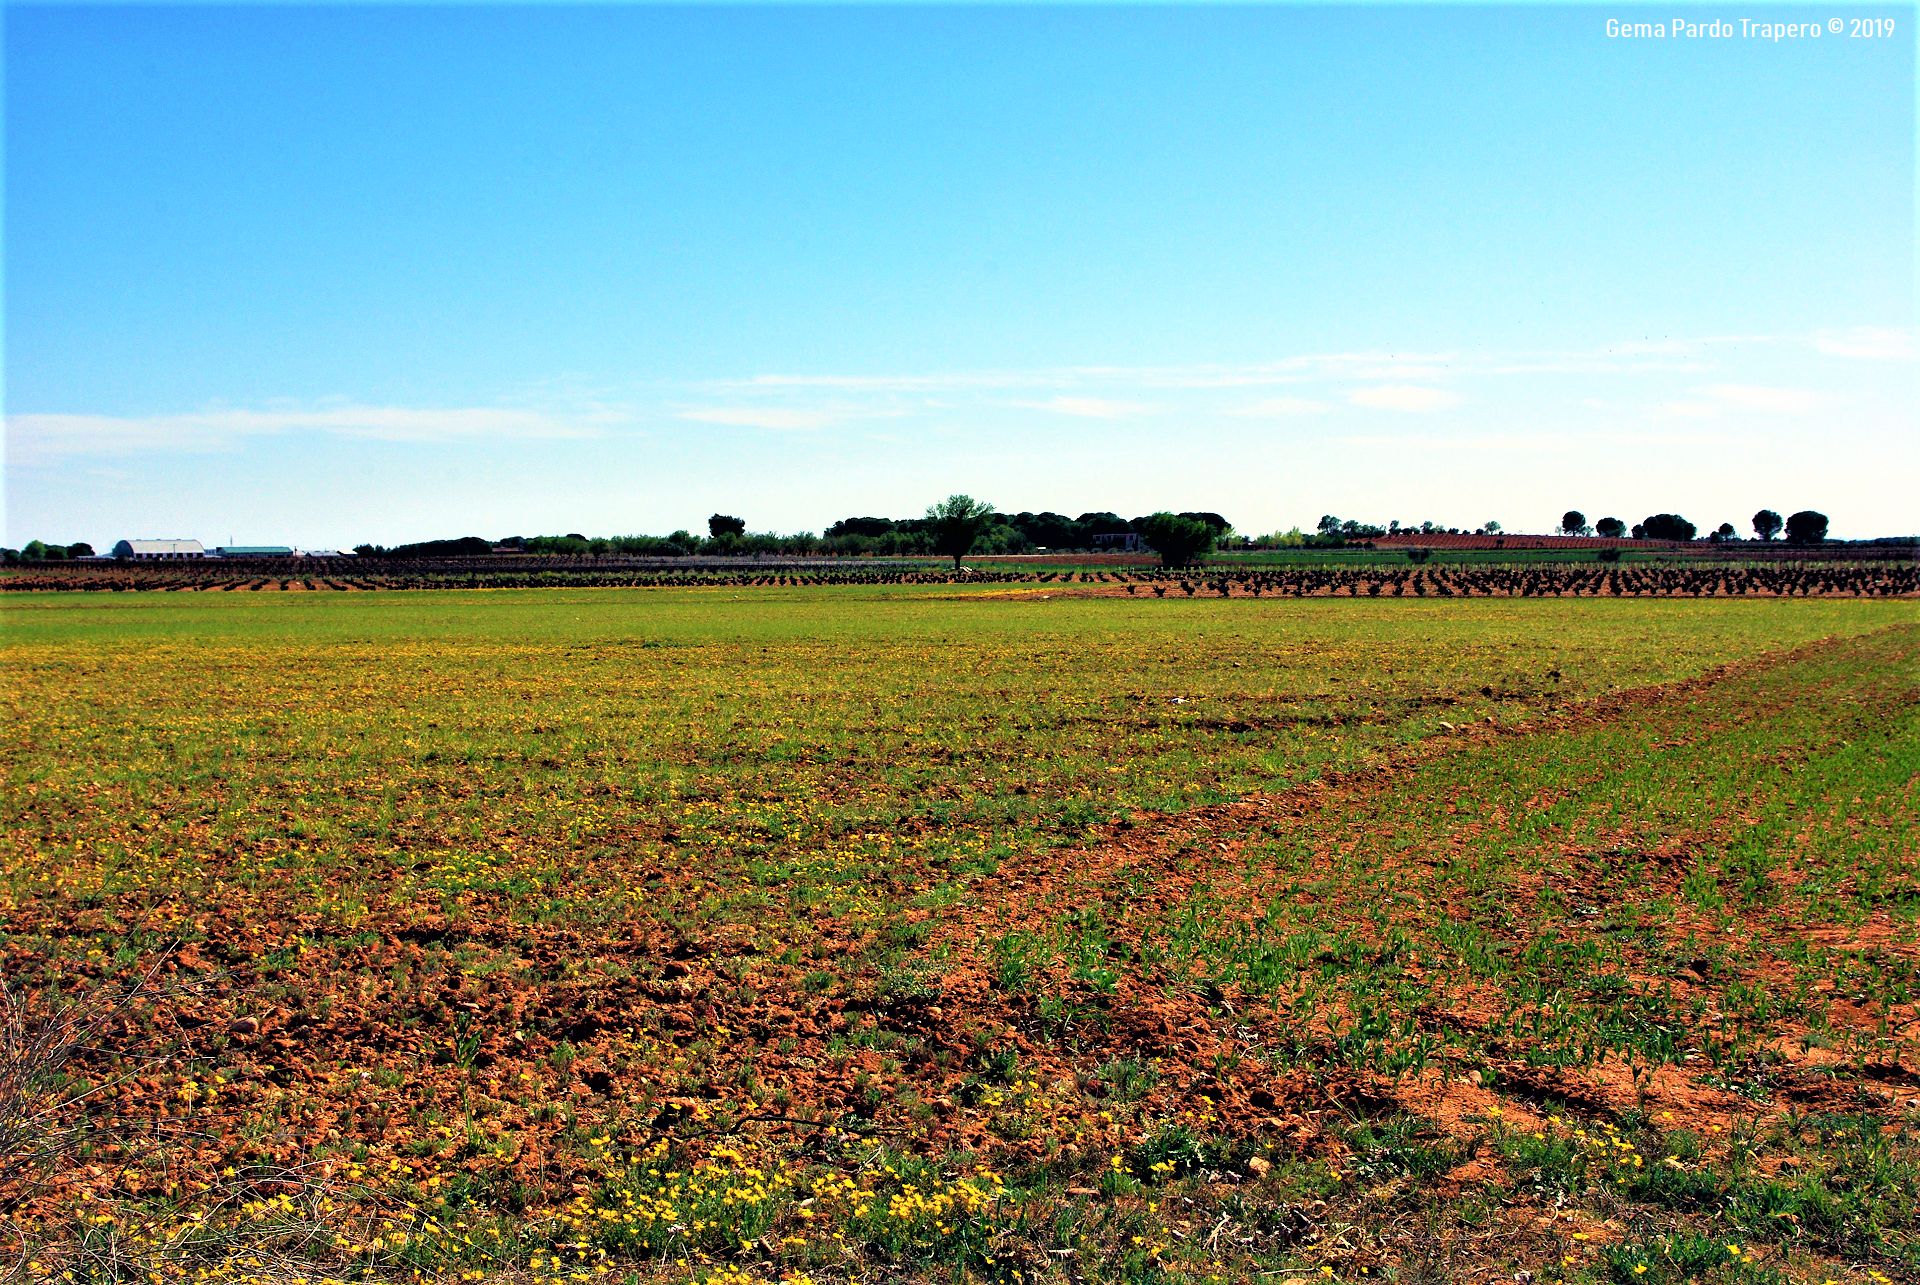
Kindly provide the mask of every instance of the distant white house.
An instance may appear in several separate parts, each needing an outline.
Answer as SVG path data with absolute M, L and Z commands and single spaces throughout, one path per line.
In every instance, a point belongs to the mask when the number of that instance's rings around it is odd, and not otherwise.
M 1127 532 L 1096 534 L 1091 537 L 1091 545 L 1097 552 L 1138 552 L 1148 549 L 1145 540 L 1138 532 Z
M 115 559 L 140 560 L 189 560 L 206 558 L 207 552 L 199 541 L 183 539 L 122 539 L 113 546 L 112 555 Z

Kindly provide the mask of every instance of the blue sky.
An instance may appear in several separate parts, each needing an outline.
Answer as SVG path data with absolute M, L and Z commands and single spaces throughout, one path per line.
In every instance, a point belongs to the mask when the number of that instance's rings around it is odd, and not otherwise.
M 818 529 L 849 512 L 907 514 L 960 489 L 1007 508 L 1218 509 L 1248 532 L 1312 523 L 1321 513 L 1542 530 L 1567 506 L 1633 520 L 1660 509 L 1743 526 L 1756 507 L 1823 509 L 1843 535 L 1920 529 L 1915 349 L 1914 8 L 1752 10 L 1453 7 L 1023 8 L 101 8 L 8 6 L 5 17 L 6 542 L 175 535 L 321 546 L 471 533 L 669 531 L 725 510 L 764 530 Z M 1693 18 L 1894 16 L 1892 39 L 1609 39 L 1605 18 L 1667 22 Z

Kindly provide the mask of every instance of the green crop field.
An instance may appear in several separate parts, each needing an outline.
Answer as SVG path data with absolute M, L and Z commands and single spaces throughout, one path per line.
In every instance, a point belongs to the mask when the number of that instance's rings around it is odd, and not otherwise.
M 1920 1278 L 1920 608 L 1912 600 L 1131 598 L 1036 586 L 850 586 L 349 593 L 15 594 L 0 603 L 6 673 L 0 943 L 8 1000 L 0 1097 L 45 1140 L 0 1181 L 0 1247 L 37 1278 L 83 1281 L 1279 1281 L 1874 1282 Z

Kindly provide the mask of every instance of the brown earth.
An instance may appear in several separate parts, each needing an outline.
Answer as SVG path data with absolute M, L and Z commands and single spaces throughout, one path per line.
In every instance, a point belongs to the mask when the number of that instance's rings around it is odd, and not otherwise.
M 466 1106 L 492 1135 L 517 1139 L 508 1157 L 467 1154 L 464 1169 L 512 1177 L 534 1203 L 565 1197 L 583 1177 L 554 1101 L 629 1131 L 694 1139 L 751 1124 L 809 1147 L 827 1123 L 931 1151 L 964 1148 L 1006 1161 L 1089 1164 L 1125 1140 L 1103 1116 L 1107 1091 L 1092 1070 L 1119 1057 L 1159 1059 L 1152 1108 L 1203 1130 L 1338 1158 L 1342 1129 L 1355 1120 L 1408 1111 L 1472 1149 L 1496 1119 L 1525 1130 L 1565 1107 L 1603 1119 L 1636 1108 L 1676 1115 L 1711 1133 L 1838 1094 L 1895 1102 L 1920 1095 L 1916 1006 L 1834 1002 L 1836 1026 L 1888 1024 L 1910 1036 L 1903 1052 L 1844 1087 L 1825 1074 L 1830 1058 L 1793 1028 L 1773 1040 L 1793 1090 L 1763 1107 L 1707 1082 L 1704 1063 L 1634 1069 L 1615 1056 L 1581 1069 L 1537 1068 L 1494 1036 L 1484 1069 L 1442 1064 L 1402 1078 L 1342 1068 L 1275 1074 L 1249 1053 L 1285 1037 L 1326 1045 L 1351 1014 L 1331 1009 L 1296 1022 L 1272 996 L 1163 987 L 1131 967 L 1103 990 L 1057 963 L 1022 994 L 1000 988 L 990 940 L 1014 931 L 1045 935 L 1068 908 L 1102 906 L 1114 946 L 1137 949 L 1151 925 L 1201 891 L 1251 924 L 1264 913 L 1267 891 L 1250 873 L 1261 845 L 1289 839 L 1334 849 L 1350 840 L 1351 818 L 1389 813 L 1394 800 L 1424 787 L 1420 769 L 1453 753 L 1500 744 L 1524 754 L 1533 738 L 1655 714 L 1712 711 L 1730 680 L 1796 664 L 1849 644 L 1827 641 L 1669 685 L 1619 692 L 1515 726 L 1470 725 L 1407 747 L 1366 769 L 1179 815 L 1143 814 L 1100 831 L 1083 846 L 1034 853 L 975 883 L 960 906 L 917 912 L 928 987 L 897 993 L 870 976 L 849 990 L 816 991 L 807 976 L 872 947 L 877 926 L 828 917 L 815 922 L 805 961 L 784 964 L 736 929 L 702 936 L 647 919 L 562 928 L 460 921 L 418 905 L 375 905 L 350 939 L 268 876 L 253 907 L 191 908 L 176 925 L 202 937 L 159 960 L 155 995 L 115 1014 L 102 1034 L 106 1048 L 175 1050 L 168 1068 L 135 1066 L 105 1094 L 102 1109 L 146 1128 L 70 1174 L 48 1199 L 70 1202 L 79 1187 L 160 1185 L 264 1153 L 292 1162 L 353 1141 L 396 1155 L 418 1141 L 420 1113 Z M 1042 1127 L 1009 1137 L 974 1102 L 980 1051 L 1013 1047 Z M 1857 927 L 1757 921 L 1749 929 L 1915 958 L 1914 935 L 1881 915 Z M 1460 980 L 1422 1020 L 1438 1030 L 1488 1031 L 1509 1002 L 1501 989 Z M 1413 841 L 1379 878 L 1403 874 L 1411 885 L 1478 835 L 1467 825 Z M 155 907 L 110 899 L 69 910 L 59 930 L 99 935 L 151 920 Z M 193 1061 L 228 1078 L 217 1102 L 182 1104 L 179 1067 Z M 9 974 L 34 968 L 24 907 L 6 924 Z M 261 959 L 297 934 L 317 943 L 292 963 L 295 987 Z M 1566 891 L 1599 903 L 1615 893 L 1590 871 L 1570 865 Z M 1040 995 L 1064 999 L 1086 1017 L 1064 1034 L 1038 1010 Z M 444 967 L 455 949 L 510 966 L 480 977 Z M 1717 1000 L 1718 984 L 1665 977 L 1679 999 Z M 1477 1153 L 1451 1175 L 1456 1184 L 1487 1176 L 1489 1161 Z M 146 1168 L 154 1135 L 166 1138 L 167 1164 Z M 1730 936 L 1703 922 L 1680 925 L 1704 941 Z M 1678 860 L 1662 867 L 1668 891 L 1687 873 Z M 1726 717 L 1765 719 L 1768 709 L 1744 704 Z M 664 867 L 636 870 L 636 879 L 686 877 Z M 899 1091 L 909 1090 L 925 1109 L 904 1109 Z

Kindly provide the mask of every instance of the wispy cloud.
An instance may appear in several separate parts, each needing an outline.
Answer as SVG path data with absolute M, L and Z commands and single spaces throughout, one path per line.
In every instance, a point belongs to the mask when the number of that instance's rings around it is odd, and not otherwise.
M 720 404 L 684 406 L 672 411 L 674 418 L 693 422 L 781 431 L 810 431 L 851 424 L 856 421 L 899 418 L 910 413 L 914 403 L 894 396 L 881 400 L 864 400 L 849 397 L 829 402 L 810 401 L 797 404 L 776 399 L 740 400 Z M 933 403 L 921 402 L 922 408 Z
M 759 392 L 795 389 L 844 391 L 851 393 L 933 393 L 974 390 L 1014 389 L 1052 386 L 1058 379 L 1058 372 L 1042 370 L 1016 371 L 985 370 L 867 375 L 769 373 L 738 379 L 711 381 L 708 387 L 718 390 Z
M 1370 383 L 1397 384 L 1485 377 L 1527 375 L 1680 372 L 1708 369 L 1713 351 L 1731 346 L 1778 343 L 1768 336 L 1711 336 L 1695 339 L 1630 340 L 1584 349 L 1399 351 L 1359 350 L 1288 354 L 1253 362 L 1146 365 L 1096 365 L 875 374 L 769 373 L 707 385 L 715 391 L 775 394 L 790 390 L 831 390 L 852 395 L 885 394 L 926 395 L 1032 390 L 1095 397 L 1120 391 L 1179 390 L 1195 391 L 1314 384 Z
M 1826 330 L 1815 333 L 1811 341 L 1815 350 L 1827 355 L 1864 360 L 1915 361 L 1920 355 L 1917 351 L 1915 330 L 1908 328 L 1872 327 L 1863 326 L 1837 330 Z
M 686 409 L 677 412 L 676 419 L 720 425 L 758 428 L 779 431 L 815 430 L 829 426 L 848 417 L 828 410 L 763 406 L 715 406 Z
M 66 457 L 106 458 L 231 449 L 249 441 L 298 435 L 446 444 L 522 439 L 587 438 L 631 429 L 646 418 L 785 433 L 861 429 L 883 420 L 921 431 L 944 424 L 993 424 L 1021 412 L 1109 422 L 1175 412 L 1200 419 L 1257 421 L 1342 412 L 1413 416 L 1442 412 L 1470 401 L 1477 409 L 1499 408 L 1515 394 L 1559 406 L 1653 406 L 1661 418 L 1706 420 L 1735 415 L 1794 416 L 1838 403 L 1862 362 L 1913 361 L 1914 330 L 1863 326 L 1785 335 L 1651 336 L 1582 348 L 1420 350 L 1360 349 L 1276 354 L 1265 360 L 1190 364 L 1090 365 L 880 373 L 766 373 L 741 379 L 650 383 L 614 391 L 576 375 L 529 388 L 509 405 L 414 407 L 339 401 L 128 416 L 69 413 L 16 413 L 5 420 L 9 463 L 26 465 Z M 1790 356 L 1827 364 L 1828 374 L 1794 375 L 1809 388 L 1762 384 Z
M 624 420 L 622 413 L 602 408 L 569 413 L 497 407 L 418 408 L 342 403 L 307 408 L 229 409 L 146 416 L 116 416 L 81 414 L 17 414 L 6 417 L 8 455 L 15 463 L 78 455 L 113 455 L 151 452 L 223 450 L 257 438 L 305 433 L 394 442 L 432 443 L 592 437 Z
M 1152 413 L 1155 408 L 1147 404 L 1101 398 L 1062 395 L 1041 401 L 1015 402 L 1017 406 L 1071 417 L 1104 420 L 1120 419 Z
M 1684 397 L 1660 403 L 1656 409 L 1663 417 L 1692 420 L 1714 420 L 1729 414 L 1749 414 L 1790 416 L 1811 413 L 1831 404 L 1831 396 L 1812 389 L 1728 383 L 1695 387 Z
M 1379 385 L 1356 389 L 1348 394 L 1348 401 L 1357 406 L 1408 413 L 1429 413 L 1447 409 L 1458 404 L 1461 400 L 1459 395 L 1444 389 L 1414 385 Z
M 1768 414 L 1803 414 L 1819 409 L 1827 400 L 1819 393 L 1809 389 L 1741 384 L 1718 384 L 1700 390 L 1704 396 L 1733 409 Z
M 1294 417 L 1320 414 L 1332 409 L 1328 402 L 1297 396 L 1276 396 L 1229 408 L 1225 413 L 1233 417 L 1260 419 Z
M 1705 420 L 1718 419 L 1723 412 L 1724 406 L 1713 401 L 1693 399 L 1677 399 L 1661 403 L 1655 407 L 1656 413 L 1667 418 L 1695 420 Z
M 1624 444 L 1670 447 L 1680 442 L 1692 445 L 1735 445 L 1743 439 L 1738 435 L 1724 431 L 1636 431 L 1610 428 L 1573 434 L 1518 431 L 1453 434 L 1438 436 L 1428 433 L 1405 432 L 1356 434 L 1343 439 L 1347 444 L 1400 451 L 1417 451 L 1451 455 L 1462 451 L 1576 457 L 1597 449 L 1616 448 Z

